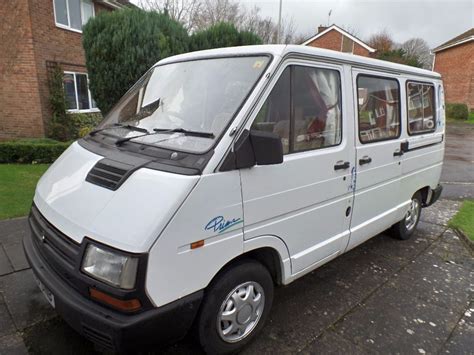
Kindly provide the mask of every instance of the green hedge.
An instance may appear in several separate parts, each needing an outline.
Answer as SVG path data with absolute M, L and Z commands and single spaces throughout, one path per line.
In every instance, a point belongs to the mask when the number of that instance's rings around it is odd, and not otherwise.
M 23 140 L 19 140 L 0 142 L 0 163 L 23 163 L 27 164 L 34 163 L 51 163 L 58 158 L 71 143 L 72 142 L 60 142 L 49 139 L 25 139 Z
M 446 106 L 446 116 L 449 118 L 454 119 L 467 120 L 469 117 L 469 112 L 468 108 L 466 104 L 456 103 L 448 103 Z

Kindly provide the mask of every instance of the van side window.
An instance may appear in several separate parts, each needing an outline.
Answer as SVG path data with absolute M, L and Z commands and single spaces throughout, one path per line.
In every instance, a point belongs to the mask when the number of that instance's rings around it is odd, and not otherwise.
M 400 91 L 398 81 L 393 79 L 362 75 L 359 75 L 357 79 L 358 107 L 359 135 L 361 143 L 367 143 L 398 138 L 400 135 L 400 128 L 401 122 L 399 105 L 400 101 Z
M 256 117 L 256 118 L 252 125 L 251 129 L 276 133 L 281 137 L 283 148 L 283 153 L 287 154 L 289 151 L 290 111 L 290 67 L 287 67 L 281 75 Z
M 428 132 L 432 132 L 436 129 L 435 110 L 434 86 L 429 84 L 409 82 L 408 81 L 407 86 L 408 133 L 411 135 L 419 134 Z
M 340 144 L 342 139 L 341 86 L 339 72 L 335 70 L 324 69 L 301 66 L 292 66 L 285 69 L 257 116 L 251 129 L 268 131 L 278 134 L 282 140 L 284 154 L 332 146 Z
M 299 66 L 295 66 L 292 79 L 292 91 L 293 103 L 292 112 L 294 119 L 293 137 L 292 135 L 293 148 L 292 151 L 296 152 L 333 146 L 341 143 L 341 88 L 339 72 L 333 70 Z

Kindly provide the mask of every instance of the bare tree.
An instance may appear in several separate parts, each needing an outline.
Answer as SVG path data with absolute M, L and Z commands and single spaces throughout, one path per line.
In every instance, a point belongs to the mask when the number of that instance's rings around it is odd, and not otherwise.
M 245 12 L 238 3 L 231 0 L 201 0 L 201 4 L 200 11 L 195 14 L 195 29 L 200 30 L 221 22 L 228 22 L 233 24 L 238 28 L 242 27 L 242 24 L 245 18 Z
M 235 0 L 140 0 L 140 5 L 147 10 L 154 10 L 168 13 L 171 18 L 182 23 L 189 32 L 197 31 L 205 29 L 220 22 L 226 22 L 231 23 L 240 30 L 245 30 L 250 31 L 256 34 L 262 39 L 263 43 L 276 43 L 277 38 L 277 24 L 269 17 L 262 17 L 259 6 L 247 8 Z M 281 43 L 294 43 L 296 30 L 296 25 L 293 18 L 285 17 L 282 21 L 280 35 Z
M 367 42 L 370 46 L 374 48 L 380 52 L 386 52 L 390 51 L 395 48 L 394 47 L 394 42 L 391 36 L 385 28 L 384 30 L 372 35 Z
M 193 29 L 195 25 L 196 14 L 200 12 L 200 9 L 202 5 L 201 0 L 140 0 L 139 4 L 145 9 L 150 10 L 155 10 L 161 12 L 165 12 L 173 19 L 183 24 L 184 27 L 189 30 Z
M 358 37 L 360 33 L 360 32 L 359 28 L 349 25 L 342 25 L 338 27 L 340 27 L 345 31 L 355 37 Z
M 400 48 L 404 50 L 406 56 L 410 58 L 414 58 L 418 60 L 418 62 L 422 64 L 423 68 L 427 69 L 431 69 L 432 65 L 433 57 L 431 54 L 430 49 L 427 42 L 421 38 L 412 38 L 403 43 Z

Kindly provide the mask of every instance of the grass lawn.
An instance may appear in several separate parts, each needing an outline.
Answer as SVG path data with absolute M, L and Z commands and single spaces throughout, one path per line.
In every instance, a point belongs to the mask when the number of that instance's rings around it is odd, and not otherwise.
M 32 199 L 37 181 L 50 165 L 46 164 L 39 164 L 33 165 L 23 164 L 0 164 L 0 219 L 5 219 L 23 216 L 27 215 L 31 206 Z
M 472 240 L 474 241 L 474 200 L 467 200 L 463 202 L 460 210 L 458 212 L 449 223 L 450 226 L 460 229 Z

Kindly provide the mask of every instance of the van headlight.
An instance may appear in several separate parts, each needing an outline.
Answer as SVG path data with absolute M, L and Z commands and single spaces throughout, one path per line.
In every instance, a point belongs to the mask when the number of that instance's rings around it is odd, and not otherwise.
M 109 251 L 92 244 L 88 244 L 82 264 L 81 270 L 94 278 L 116 287 L 124 289 L 134 289 L 136 277 L 137 274 L 138 258 L 125 255 Z

